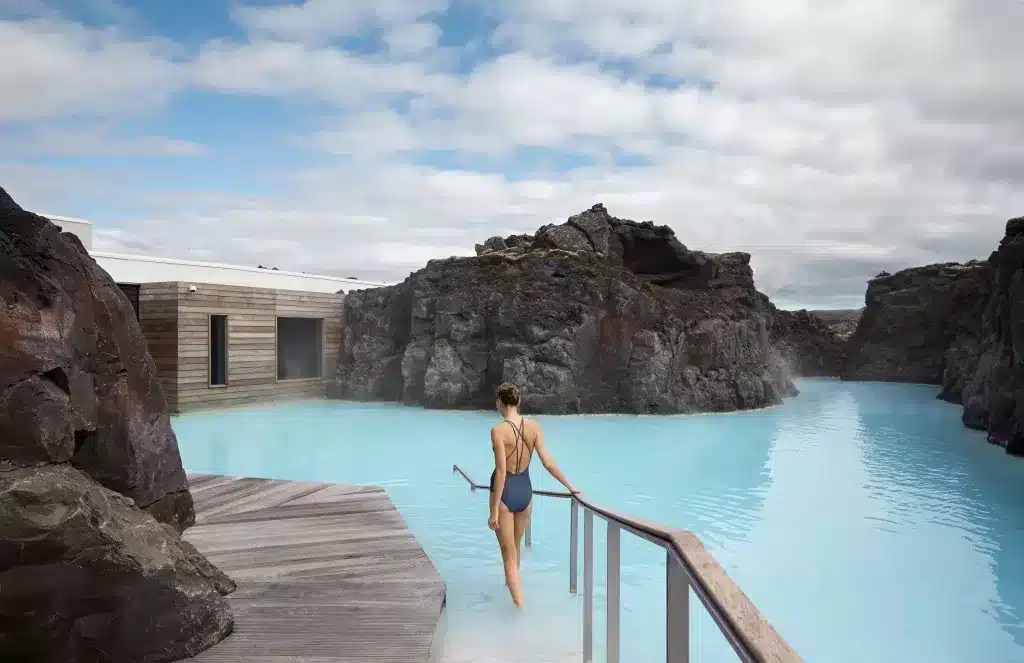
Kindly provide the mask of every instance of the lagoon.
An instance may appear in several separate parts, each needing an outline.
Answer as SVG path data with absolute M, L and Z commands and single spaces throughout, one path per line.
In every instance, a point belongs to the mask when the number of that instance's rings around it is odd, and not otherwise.
M 542 416 L 546 441 L 565 473 L 593 499 L 614 509 L 694 531 L 776 628 L 807 661 L 818 663 L 901 663 L 926 660 L 931 663 L 1024 662 L 1024 461 L 1009 456 L 960 424 L 960 408 L 936 400 L 934 386 L 803 380 L 800 395 L 775 408 L 750 412 L 688 416 Z M 498 419 L 495 413 L 431 411 L 388 404 L 329 402 L 300 403 L 182 416 L 173 420 L 187 471 L 304 480 L 384 485 L 449 586 L 445 661 L 527 662 L 579 660 L 582 598 L 568 595 L 568 505 L 536 497 L 532 548 L 522 561 L 528 609 L 517 615 L 506 594 L 493 534 L 486 528 L 486 493 L 472 493 L 450 467 L 457 463 L 485 482 L 492 465 L 487 430 Z M 622 661 L 649 661 L 664 657 L 664 553 L 648 543 L 625 535 L 622 541 Z M 693 661 L 735 660 L 708 616 L 694 602 Z M 595 526 L 597 608 L 602 608 L 604 526 Z M 535 488 L 557 488 L 536 460 L 532 466 Z M 600 657 L 602 615 L 597 614 L 595 639 Z

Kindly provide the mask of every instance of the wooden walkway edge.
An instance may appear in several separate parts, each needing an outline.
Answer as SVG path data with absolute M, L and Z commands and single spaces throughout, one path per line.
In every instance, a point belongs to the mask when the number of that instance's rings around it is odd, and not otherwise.
M 425 663 L 439 659 L 445 584 L 383 489 L 377 487 L 190 474 L 189 478 L 196 505 L 197 521 L 184 537 L 237 582 L 239 588 L 229 597 L 235 614 L 235 633 L 192 660 L 213 663 L 349 663 L 366 662 Z

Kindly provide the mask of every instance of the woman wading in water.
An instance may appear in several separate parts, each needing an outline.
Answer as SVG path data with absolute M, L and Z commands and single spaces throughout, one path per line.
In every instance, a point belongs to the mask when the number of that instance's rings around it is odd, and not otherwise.
M 547 471 L 573 494 L 579 494 L 562 473 L 546 449 L 541 428 L 537 422 L 523 418 L 519 412 L 520 398 L 518 387 L 507 381 L 497 391 L 496 406 L 504 421 L 491 429 L 491 442 L 494 454 L 495 467 L 490 480 L 490 513 L 488 525 L 496 534 L 503 562 L 506 583 L 513 601 L 517 607 L 523 607 L 523 593 L 520 572 L 520 560 L 521 540 L 531 516 L 533 491 L 529 473 L 529 464 L 535 450 Z

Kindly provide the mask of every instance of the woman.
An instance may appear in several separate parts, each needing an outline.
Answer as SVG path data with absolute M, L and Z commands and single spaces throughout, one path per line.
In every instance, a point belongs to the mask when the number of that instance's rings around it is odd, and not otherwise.
M 516 607 L 523 607 L 522 585 L 520 575 L 520 544 L 532 512 L 532 487 L 528 468 L 534 449 L 547 471 L 573 494 L 580 494 L 567 480 L 546 450 L 541 429 L 537 422 L 525 419 L 519 414 L 520 397 L 518 389 L 513 383 L 505 382 L 497 390 L 496 406 L 504 421 L 491 429 L 491 440 L 496 466 L 490 481 L 490 513 L 488 525 L 496 533 L 503 561 L 506 583 Z

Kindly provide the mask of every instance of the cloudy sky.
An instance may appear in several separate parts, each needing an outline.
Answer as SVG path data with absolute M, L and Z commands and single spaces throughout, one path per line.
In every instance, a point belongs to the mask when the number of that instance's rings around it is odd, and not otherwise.
M 495 234 L 529 231 L 603 201 L 615 216 L 668 224 L 690 248 L 751 251 L 759 287 L 786 306 L 843 307 L 861 304 L 865 280 L 882 269 L 985 256 L 997 245 L 1006 218 L 1024 214 L 1024 4 L 1021 0 L 366 0 L 255 1 L 207 0 L 0 0 L 0 181 L 26 208 L 94 220 L 98 249 L 398 280 L 433 257 L 472 253 L 473 244 Z

